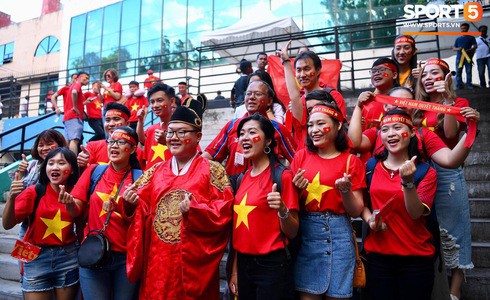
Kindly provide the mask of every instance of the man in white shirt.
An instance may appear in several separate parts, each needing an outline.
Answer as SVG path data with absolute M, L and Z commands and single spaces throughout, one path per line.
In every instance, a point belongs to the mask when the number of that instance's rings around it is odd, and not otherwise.
M 20 101 L 20 105 L 19 112 L 21 118 L 29 116 L 28 115 L 28 104 L 29 96 L 25 96 L 25 98 Z
M 479 27 L 479 31 L 481 32 L 481 36 L 476 38 L 477 43 L 476 56 L 478 72 L 479 73 L 480 85 L 482 88 L 486 88 L 485 71 L 485 67 L 487 67 L 488 77 L 489 75 L 489 88 L 490 86 L 490 39 L 487 35 L 488 26 L 483 25 Z

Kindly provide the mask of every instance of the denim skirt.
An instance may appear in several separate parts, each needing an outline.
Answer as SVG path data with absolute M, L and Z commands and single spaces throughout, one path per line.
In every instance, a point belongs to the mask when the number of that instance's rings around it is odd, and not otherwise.
M 473 264 L 471 260 L 471 230 L 468 191 L 462 168 L 454 169 L 446 169 L 432 162 L 432 166 L 437 171 L 437 188 L 434 200 L 434 205 L 441 232 L 441 243 L 447 268 L 454 269 L 454 268 L 467 269 L 473 268 Z
M 300 215 L 301 245 L 294 266 L 295 278 L 295 287 L 297 291 L 305 292 L 313 294 L 326 294 L 327 296 L 339 298 L 347 298 L 352 297 L 353 285 L 353 277 L 355 262 L 355 253 L 353 233 L 351 228 L 350 221 L 345 214 L 332 214 L 328 212 L 311 213 L 303 212 Z

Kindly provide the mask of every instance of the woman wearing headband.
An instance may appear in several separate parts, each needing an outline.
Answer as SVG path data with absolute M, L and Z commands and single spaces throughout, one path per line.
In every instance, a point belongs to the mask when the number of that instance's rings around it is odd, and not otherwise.
M 123 193 L 137 178 L 133 178 L 133 170 L 141 169 L 136 154 L 136 150 L 138 143 L 138 138 L 136 133 L 132 128 L 125 126 L 114 130 L 107 141 L 107 149 L 109 160 L 109 164 L 103 172 L 98 182 L 93 183 L 91 178 L 95 168 L 104 168 L 104 166 L 90 165 L 82 175 L 71 193 L 74 205 L 73 213 L 76 217 L 84 211 L 88 209 L 87 230 L 101 230 L 108 217 L 108 213 L 103 208 L 104 203 L 108 202 L 112 205 L 122 205 L 121 201 Z M 136 296 L 137 284 L 129 281 L 126 274 L 127 233 L 130 222 L 119 213 L 113 212 L 110 217 L 104 234 L 108 239 L 111 245 L 111 260 L 99 269 L 84 268 L 80 266 L 80 279 L 82 292 L 85 299 L 132 299 Z M 92 184 L 96 184 L 91 195 L 88 193 Z
M 349 216 L 358 217 L 364 207 L 363 202 L 362 191 L 365 187 L 365 172 L 363 164 L 356 156 L 349 153 L 347 134 L 342 113 L 335 104 L 319 104 L 312 109 L 308 121 L 308 134 L 305 148 L 296 153 L 291 168 L 294 174 L 293 182 L 300 191 L 300 214 L 301 244 L 295 264 L 295 287 L 300 293 L 302 299 L 322 299 L 323 295 L 335 298 L 351 298 L 353 290 L 353 280 L 355 257 L 354 239 Z
M 417 49 L 415 46 L 415 41 L 413 37 L 408 35 L 401 35 L 396 38 L 392 52 L 392 59 L 397 63 L 399 71 L 398 78 L 400 86 L 409 88 L 409 89 L 413 90 L 417 79 L 413 77 L 418 75 L 412 72 L 412 70 L 417 68 Z
M 430 299 L 434 277 L 433 259 L 435 252 L 435 247 L 431 244 L 432 236 L 427 227 L 424 217 L 429 215 L 433 202 L 437 183 L 436 170 L 421 162 L 417 142 L 410 115 L 402 110 L 392 110 L 385 115 L 381 122 L 380 136 L 385 149 L 374 158 L 375 166 L 371 174 L 369 189 L 371 210 L 365 208 L 362 214 L 363 220 L 369 224 L 371 230 L 364 243 L 364 248 L 367 253 L 367 287 L 372 299 Z
M 441 231 L 441 242 L 444 250 L 446 265 L 452 272 L 450 289 L 452 296 L 459 298 L 461 294 L 461 286 L 464 279 L 463 270 L 474 268 L 471 258 L 471 231 L 469 203 L 465 178 L 461 166 L 456 169 L 447 169 L 432 161 L 432 166 L 436 169 L 438 176 L 438 185 L 435 200 L 435 207 Z M 437 134 L 450 149 L 454 148 L 458 143 L 460 133 L 466 130 L 467 122 L 470 118 L 479 120 L 479 113 L 474 109 L 470 107 L 468 101 L 463 98 L 456 98 L 454 91 L 449 66 L 445 61 L 436 58 L 432 58 L 427 60 L 417 84 L 416 93 L 416 99 L 422 100 L 433 103 L 438 103 L 461 108 L 461 116 L 457 116 L 419 110 L 413 112 L 414 125 L 427 128 Z

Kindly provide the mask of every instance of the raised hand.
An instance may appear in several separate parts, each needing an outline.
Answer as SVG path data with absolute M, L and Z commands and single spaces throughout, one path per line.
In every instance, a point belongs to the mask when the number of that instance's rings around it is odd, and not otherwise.
M 369 91 L 364 91 L 366 92 L 362 92 L 358 97 L 357 107 L 358 106 L 361 108 L 366 104 L 373 100 L 375 96 L 375 95 L 373 92 Z
M 449 92 L 449 86 L 451 83 L 452 82 L 451 75 L 449 72 L 445 77 L 443 81 L 442 78 L 434 82 L 434 89 L 439 93 L 443 94 L 443 96 L 446 100 L 447 99 Z
M 138 121 L 144 122 L 145 118 L 146 117 L 144 108 L 142 108 L 137 111 L 137 115 Z
M 154 134 L 154 139 L 157 143 L 165 145 L 166 141 L 166 138 L 163 130 L 157 129 L 156 129 Z
M 268 194 L 267 198 L 270 209 L 271 208 L 278 211 L 282 209 L 283 211 L 285 207 L 285 206 L 280 194 L 277 190 L 277 183 L 274 183 L 272 187 L 272 191 Z
M 12 200 L 24 190 L 24 184 L 22 180 L 23 175 L 20 172 L 16 171 L 15 174 L 14 180 L 12 182 L 10 188 L 10 196 Z
M 378 211 L 374 211 L 371 216 L 368 222 L 370 229 L 376 231 L 386 230 L 387 229 L 387 225 L 383 222 L 382 223 L 382 218 Z
M 404 183 L 413 182 L 414 182 L 414 175 L 416 171 L 416 167 L 415 163 L 417 156 L 413 156 L 410 160 L 405 161 L 403 165 L 399 168 L 399 174 L 401 178 Z
M 306 171 L 305 169 L 298 169 L 297 172 L 293 178 L 293 180 L 292 181 L 296 188 L 302 190 L 306 189 L 309 183 L 307 179 L 303 177 L 303 176 Z
M 288 55 L 289 48 L 292 42 L 292 40 L 289 40 L 286 44 L 282 49 L 277 49 L 276 51 L 276 55 L 280 57 L 282 62 L 287 61 L 289 61 L 289 53 Z
M 131 185 L 124 191 L 123 196 L 124 201 L 125 201 L 130 204 L 136 205 L 136 204 L 140 197 L 136 194 L 136 191 L 137 187 L 134 183 Z
M 461 108 L 461 113 L 463 117 L 468 118 L 474 119 L 477 122 L 479 122 L 480 118 L 480 114 L 477 110 L 470 107 L 465 107 Z
M 412 69 L 412 74 L 413 78 L 417 79 L 419 78 L 422 71 L 422 61 L 419 61 L 418 64 L 417 68 Z
M 60 191 L 59 195 L 58 200 L 59 203 L 67 205 L 71 205 L 74 204 L 74 197 L 67 192 L 64 185 L 60 185 Z
M 82 145 L 80 147 L 82 151 L 78 154 L 77 161 L 77 165 L 78 163 L 79 167 L 87 167 L 90 158 L 90 154 L 86 148 Z
M 179 209 L 181 212 L 183 214 L 188 212 L 190 208 L 190 193 L 185 193 L 184 200 L 179 203 Z
M 22 160 L 16 172 L 16 176 L 18 171 L 22 176 L 24 176 L 26 171 L 27 171 L 28 165 L 28 161 L 25 155 L 23 154 L 21 154 L 22 158 Z
M 342 193 L 348 193 L 350 190 L 351 192 L 352 186 L 351 175 L 349 174 L 344 173 L 343 177 L 336 180 L 335 183 L 335 187 Z

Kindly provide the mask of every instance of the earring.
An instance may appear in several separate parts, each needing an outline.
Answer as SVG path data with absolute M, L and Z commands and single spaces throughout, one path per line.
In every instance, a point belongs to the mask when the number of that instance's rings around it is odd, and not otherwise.
M 264 150 L 264 153 L 268 155 L 271 151 L 270 147 L 268 146 L 266 146 Z

